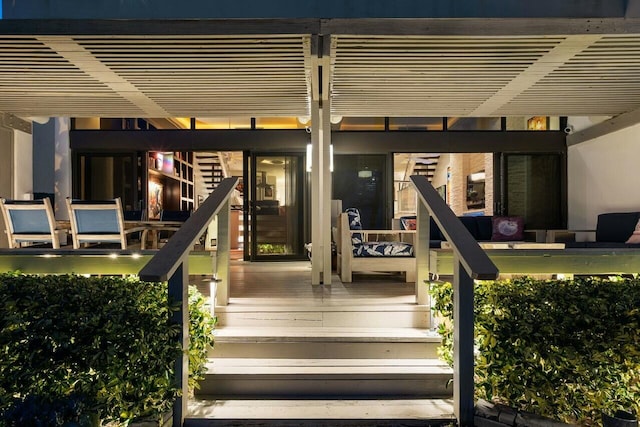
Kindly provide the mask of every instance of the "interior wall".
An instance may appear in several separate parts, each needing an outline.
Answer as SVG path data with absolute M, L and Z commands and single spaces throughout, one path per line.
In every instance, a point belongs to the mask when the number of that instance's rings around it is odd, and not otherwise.
M 568 149 L 568 229 L 595 229 L 598 214 L 609 212 L 640 211 L 640 167 L 640 141 L 638 137 L 640 130 L 640 124 L 569 147 Z

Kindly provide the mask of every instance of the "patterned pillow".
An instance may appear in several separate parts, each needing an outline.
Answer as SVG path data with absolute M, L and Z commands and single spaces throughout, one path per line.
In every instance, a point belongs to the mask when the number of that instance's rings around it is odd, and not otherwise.
M 362 226 L 360 214 L 358 208 L 348 208 L 344 210 L 348 214 L 349 226 L 350 230 L 363 230 Z M 352 233 L 352 245 L 361 245 L 364 240 L 362 233 Z
M 522 217 L 512 216 L 506 217 L 498 216 L 494 216 L 492 220 L 492 236 L 491 240 L 496 241 L 515 241 L 524 239 L 524 225 Z

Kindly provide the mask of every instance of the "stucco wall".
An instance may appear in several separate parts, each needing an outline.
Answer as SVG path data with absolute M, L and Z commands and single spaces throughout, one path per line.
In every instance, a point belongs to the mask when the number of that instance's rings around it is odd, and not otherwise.
M 636 125 L 568 148 L 568 228 L 573 229 L 595 229 L 598 214 L 608 212 L 640 211 L 640 131 L 640 125 Z

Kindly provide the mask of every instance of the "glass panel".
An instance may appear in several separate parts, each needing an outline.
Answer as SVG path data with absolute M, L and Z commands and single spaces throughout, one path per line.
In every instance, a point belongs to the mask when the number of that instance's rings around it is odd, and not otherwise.
M 516 117 L 506 117 L 506 129 L 510 131 L 513 130 L 532 130 L 536 131 L 541 130 L 560 130 L 560 116 L 520 116 Z
M 333 131 L 339 130 L 344 131 L 355 131 L 359 130 L 366 131 L 376 130 L 385 131 L 385 121 L 384 117 L 345 117 L 340 120 L 340 116 L 332 116 L 332 125 L 331 127 Z
M 333 185 L 333 199 L 342 200 L 342 209 L 353 207 L 360 209 L 362 224 L 365 229 L 387 229 L 387 216 L 386 209 L 387 191 L 386 155 L 335 155 L 334 160 Z
M 546 155 L 514 155 L 505 155 L 506 179 L 506 214 L 513 216 L 524 216 L 525 227 L 529 229 L 546 229 L 561 228 L 562 224 L 561 213 L 561 159 L 559 155 L 552 154 Z
M 441 131 L 443 130 L 443 117 L 389 117 L 389 130 L 418 130 Z
M 296 117 L 264 117 L 260 118 L 256 118 L 256 129 L 303 129 L 308 126 L 310 126 L 310 121 L 305 117 L 298 118 Z
M 74 123 L 75 129 L 81 130 L 96 130 L 100 129 L 100 117 L 90 117 L 88 118 L 75 118 Z
M 299 200 L 300 189 L 299 174 L 301 163 L 299 156 L 256 156 L 256 166 L 255 177 L 256 181 L 254 205 L 253 228 L 255 239 L 254 254 L 258 257 L 269 257 L 291 255 L 300 255 L 302 249 L 301 234 L 301 200 Z
M 448 130 L 467 130 L 471 131 L 482 130 L 501 130 L 501 117 L 447 117 L 447 126 Z
M 211 118 L 207 118 L 197 117 L 196 120 L 196 129 L 251 129 L 251 117 Z
M 105 200 L 120 197 L 122 204 L 124 210 L 134 210 L 141 209 L 135 201 L 134 174 L 133 159 L 131 155 L 113 156 L 91 156 L 87 155 L 81 157 L 80 165 L 82 169 L 79 174 L 83 182 L 79 185 L 80 193 L 76 197 L 88 200 Z

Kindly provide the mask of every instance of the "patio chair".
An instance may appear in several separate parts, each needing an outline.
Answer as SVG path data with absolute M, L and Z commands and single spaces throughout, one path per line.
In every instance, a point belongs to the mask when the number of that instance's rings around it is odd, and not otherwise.
M 338 225 L 338 238 L 337 251 L 338 271 L 342 282 L 351 282 L 353 271 L 360 271 L 404 272 L 406 281 L 411 282 L 415 281 L 416 265 L 413 245 L 398 240 L 390 241 L 369 241 L 369 236 L 375 235 L 382 236 L 416 233 L 414 230 L 363 230 L 359 210 L 355 208 L 348 208 L 340 215 Z
M 102 201 L 73 200 L 67 197 L 67 205 L 69 213 L 73 245 L 74 249 L 80 248 L 81 244 L 95 243 L 96 244 L 119 244 L 122 250 L 127 248 L 127 234 L 142 231 L 143 227 L 127 229 L 125 232 L 124 226 L 123 215 L 120 198 Z
M 52 248 L 57 249 L 60 247 L 53 210 L 49 199 L 45 198 L 38 200 L 10 200 L 0 199 L 0 204 L 5 222 L 9 247 L 17 248 L 21 247 L 23 243 L 51 244 Z

